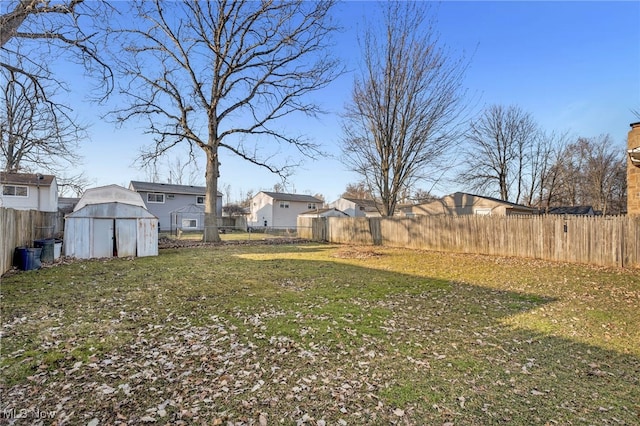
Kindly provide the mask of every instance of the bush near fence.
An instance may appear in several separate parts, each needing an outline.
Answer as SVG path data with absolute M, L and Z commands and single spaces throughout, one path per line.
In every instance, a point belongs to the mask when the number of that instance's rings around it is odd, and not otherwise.
M 34 240 L 54 237 L 59 231 L 59 212 L 44 212 L 33 210 L 17 210 L 9 208 L 0 208 L 0 275 L 11 269 L 13 262 L 14 251 L 16 247 L 25 246 L 32 247 Z
M 490 216 L 470 215 L 466 216 L 420 216 L 409 218 L 392 217 L 388 218 L 298 218 L 299 229 L 305 229 L 304 238 L 335 243 L 370 244 L 450 252 L 508 256 L 607 266 L 640 268 L 640 216 L 586 217 L 570 216 Z

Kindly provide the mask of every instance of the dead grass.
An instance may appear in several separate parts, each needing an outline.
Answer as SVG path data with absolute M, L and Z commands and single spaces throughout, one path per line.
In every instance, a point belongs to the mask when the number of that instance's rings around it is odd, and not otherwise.
M 317 424 L 637 424 L 640 420 L 640 278 L 637 271 L 613 270 L 531 261 L 380 248 L 302 244 L 234 245 L 162 250 L 156 258 L 80 262 L 7 276 L 1 282 L 2 322 L 0 424 L 17 412 L 26 415 L 15 424 L 33 424 L 47 413 L 53 415 L 42 423 L 69 424 Z

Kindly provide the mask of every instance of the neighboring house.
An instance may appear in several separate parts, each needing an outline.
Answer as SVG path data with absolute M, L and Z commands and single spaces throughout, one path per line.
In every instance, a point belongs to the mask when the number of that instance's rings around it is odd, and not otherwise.
M 299 217 L 313 218 L 324 217 L 350 217 L 346 213 L 332 207 L 327 208 L 321 208 L 301 213 Z
M 595 216 L 596 212 L 592 206 L 560 206 L 558 207 L 549 207 L 545 214 L 560 215 L 572 215 L 591 216 Z
M 348 197 L 343 197 L 329 204 L 329 207 L 332 207 L 345 213 L 351 217 L 380 217 L 381 215 L 375 200 L 367 199 L 360 199 Z
M 149 256 L 158 255 L 158 219 L 146 210 L 140 194 L 117 185 L 110 185 L 102 187 L 87 189 L 74 208 L 73 212 L 65 216 L 64 241 L 64 250 L 65 256 L 85 259 L 90 258 Z
M 248 226 L 253 227 L 271 227 L 294 228 L 297 226 L 297 218 L 299 214 L 323 207 L 323 201 L 315 197 L 308 195 L 281 193 L 261 191 L 252 198 L 251 203 L 251 213 L 249 217 Z
M 77 204 L 79 202 L 80 198 L 72 197 L 59 197 L 58 200 L 58 211 L 64 214 L 67 214 L 72 212 Z
M 537 214 L 537 209 L 501 200 L 495 198 L 459 192 L 441 198 L 440 199 L 408 207 L 404 211 L 407 216 L 426 215 L 449 215 L 454 216 L 478 214 L 479 215 L 496 215 L 500 216 L 513 215 L 530 215 Z
M 148 211 L 159 219 L 159 226 L 161 231 L 172 231 L 176 229 L 204 230 L 204 203 L 206 191 L 205 186 L 178 185 L 174 184 L 131 181 L 128 189 L 138 192 L 142 197 Z M 222 217 L 222 194 L 217 192 L 216 217 Z M 185 210 L 192 213 L 185 214 Z M 202 209 L 202 215 L 198 212 Z M 175 223 L 176 219 L 180 223 Z
M 35 210 L 49 212 L 56 212 L 58 209 L 58 188 L 56 178 L 52 175 L 17 173 L 12 173 L 0 172 L 0 207 L 11 208 L 18 210 Z

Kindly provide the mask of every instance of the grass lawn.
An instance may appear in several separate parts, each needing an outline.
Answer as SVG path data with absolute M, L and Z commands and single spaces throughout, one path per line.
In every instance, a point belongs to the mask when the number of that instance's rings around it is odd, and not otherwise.
M 382 248 L 308 244 L 232 245 L 161 250 L 158 257 L 74 262 L 3 277 L 1 283 L 0 425 L 19 414 L 16 424 L 65 424 L 98 425 L 133 424 L 299 424 L 320 425 L 353 424 L 480 425 L 493 424 L 552 425 L 640 423 L 640 271 L 607 269 L 533 261 Z

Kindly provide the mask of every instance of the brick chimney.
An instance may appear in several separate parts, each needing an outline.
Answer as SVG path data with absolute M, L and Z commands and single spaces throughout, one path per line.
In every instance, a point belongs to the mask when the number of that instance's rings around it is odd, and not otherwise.
M 627 215 L 640 215 L 640 164 L 638 163 L 634 164 L 631 160 L 630 156 L 627 156 Z M 640 156 L 640 122 L 630 123 L 631 129 L 628 134 L 628 151 L 635 150 Z

